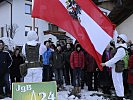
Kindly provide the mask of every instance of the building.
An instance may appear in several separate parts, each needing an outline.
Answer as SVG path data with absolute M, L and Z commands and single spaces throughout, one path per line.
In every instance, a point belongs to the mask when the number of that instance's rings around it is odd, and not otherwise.
M 111 11 L 108 15 L 108 17 L 112 22 L 113 23 L 116 25 L 116 29 L 118 32 L 119 33 L 125 33 L 128 37 L 129 40 L 133 41 L 133 33 L 132 35 L 133 30 L 132 25 L 133 27 L 133 0 L 101 0 L 103 1 L 99 0 L 93 0 L 98 6 L 109 10 Z
M 32 19 L 31 15 L 32 7 L 32 0 L 0 0 L 0 11 L 1 15 L 0 16 L 0 37 L 7 37 L 11 36 L 13 38 L 15 45 L 22 46 L 27 40 L 26 35 L 27 37 L 27 32 L 32 29 Z M 75 38 L 71 36 L 71 35 L 59 28 L 55 28 L 57 27 L 53 25 L 51 25 L 47 22 L 43 20 L 37 19 L 35 19 L 35 31 L 38 33 L 39 37 L 39 42 L 43 43 L 46 38 L 45 37 L 46 34 L 56 34 L 54 35 L 58 38 L 57 34 L 58 35 L 62 35 L 62 39 L 65 35 L 72 38 L 73 39 Z M 11 25 L 15 27 L 16 28 L 15 32 L 11 35 L 9 30 Z M 104 14 L 108 15 L 110 12 L 110 11 L 103 8 L 99 8 L 104 12 Z M 103 0 L 100 0 L 100 2 L 103 2 Z M 11 11 L 11 7 L 12 5 L 12 9 Z M 51 28 L 52 27 L 54 28 Z
M 116 24 L 117 28 L 116 28 L 118 32 L 119 33 L 123 33 L 127 34 L 129 40 L 133 41 L 133 33 L 132 35 L 133 31 L 133 27 L 132 29 L 133 23 L 133 0 L 116 0 L 118 1 L 116 5 L 114 7 L 111 12 L 108 16 L 113 23 Z
M 32 4 L 31 0 L 10 0 L 8 1 L 12 3 L 12 22 L 13 26 L 14 24 L 18 25 L 18 26 L 17 30 L 13 39 L 16 45 L 22 45 L 27 41 L 26 36 L 27 36 L 27 32 L 32 29 L 32 21 L 31 14 L 32 8 Z M 11 5 L 5 1 L 3 0 L 4 1 L 0 3 L 0 9 L 1 15 L 0 20 L 0 24 L 2 36 L 7 36 L 6 27 L 6 25 L 10 25 L 11 23 L 11 12 L 10 8 L 11 10 Z M 48 29 L 48 27 L 47 22 L 39 20 L 40 19 L 36 19 L 36 22 L 35 29 L 39 36 L 39 41 L 43 41 L 43 31 Z

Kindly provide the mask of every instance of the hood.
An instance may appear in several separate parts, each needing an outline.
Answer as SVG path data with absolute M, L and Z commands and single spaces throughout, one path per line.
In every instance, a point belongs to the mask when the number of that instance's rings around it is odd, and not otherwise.
M 82 46 L 78 43 L 75 44 L 75 49 L 78 47 L 82 48 L 80 47 Z
M 79 52 L 83 49 L 82 48 L 80 44 L 78 43 L 76 44 L 75 45 L 75 51 Z M 80 50 L 78 51 L 77 48 L 80 47 Z
M 37 33 L 34 31 L 29 31 L 27 35 L 27 40 L 30 41 L 37 40 L 38 38 Z

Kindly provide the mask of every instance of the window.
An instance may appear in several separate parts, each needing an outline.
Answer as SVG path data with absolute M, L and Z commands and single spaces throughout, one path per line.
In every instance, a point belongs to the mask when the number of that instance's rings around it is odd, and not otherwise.
M 4 27 L 1 27 L 0 32 L 0 37 L 4 37 Z
M 31 29 L 32 31 L 32 27 L 30 26 L 25 26 L 25 36 L 27 36 L 27 34 Z M 38 35 L 38 27 L 35 27 L 35 30 Z
M 27 36 L 27 33 L 33 28 L 30 26 L 25 26 L 25 36 Z
M 48 29 L 51 31 L 57 32 L 58 30 L 58 26 L 54 25 L 55 24 L 48 23 Z
M 103 10 L 103 14 L 107 16 L 107 12 L 104 12 Z
M 38 35 L 38 27 L 35 27 L 35 30 Z
M 25 4 L 25 14 L 31 14 L 32 9 L 32 5 L 29 4 Z
M 32 2 L 32 0 L 26 0 L 24 1 L 28 1 Z
M 103 2 L 105 0 L 98 0 L 98 2 Z

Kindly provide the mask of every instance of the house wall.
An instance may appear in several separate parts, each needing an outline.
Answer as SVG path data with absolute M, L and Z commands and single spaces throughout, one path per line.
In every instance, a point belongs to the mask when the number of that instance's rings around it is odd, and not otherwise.
M 25 3 L 27 3 L 27 4 L 29 3 L 24 0 L 15 0 L 12 2 L 13 6 L 13 13 L 12 17 L 13 16 L 12 20 L 13 24 L 17 24 L 18 26 L 18 28 L 13 40 L 15 41 L 13 42 L 17 45 L 21 46 L 25 43 L 27 42 L 27 37 L 25 35 L 25 26 L 32 26 L 32 19 L 31 15 L 27 14 L 25 14 Z M 0 15 L 1 13 L 0 20 L 0 27 L 4 27 L 4 36 L 8 36 L 6 34 L 6 28 L 5 30 L 6 24 L 9 25 L 10 25 L 10 5 L 8 3 L 4 2 L 0 4 Z M 48 30 L 48 23 L 45 21 L 39 19 L 35 19 L 35 27 L 38 27 L 39 42 L 43 42 L 44 40 L 43 41 L 44 36 L 43 31 Z
M 5 3 L 1 3 L 0 6 L 0 28 L 3 27 L 4 27 L 4 36 L 8 36 L 7 35 L 5 32 L 5 27 L 7 23 L 9 26 L 10 22 L 10 14 L 11 16 L 10 11 L 10 5 Z
M 125 33 L 127 35 L 128 39 L 129 40 L 133 41 L 133 13 L 131 16 L 127 18 L 124 22 L 120 24 L 117 28 L 118 33 Z

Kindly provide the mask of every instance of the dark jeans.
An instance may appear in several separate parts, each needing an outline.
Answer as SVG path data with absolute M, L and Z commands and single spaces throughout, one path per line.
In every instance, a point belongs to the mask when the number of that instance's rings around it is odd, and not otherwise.
M 92 91 L 93 90 L 97 91 L 98 89 L 98 79 L 97 75 L 98 77 L 98 72 L 87 72 L 87 79 L 88 83 L 87 81 L 88 85 L 88 90 Z M 92 83 L 93 79 L 93 74 L 94 76 L 94 88 L 92 87 L 93 81 Z
M 130 98 L 132 100 L 133 100 L 133 84 L 129 84 L 129 90 L 131 91 L 129 99 Z
M 20 82 L 20 78 L 22 77 L 16 77 L 18 76 L 14 77 L 10 76 L 11 80 L 11 83 L 16 82 Z
M 70 85 L 70 80 L 72 85 L 73 80 L 73 76 L 71 66 L 70 68 L 70 64 L 65 64 L 64 73 L 65 71 L 65 81 L 66 85 Z
M 61 85 L 59 86 L 63 85 L 63 69 L 55 69 L 54 71 L 55 75 L 55 79 L 58 85 Z
M 5 94 L 9 94 L 10 92 L 10 88 L 9 77 L 9 73 L 6 73 L 2 78 L 0 84 L 0 94 L 4 94 L 3 89 L 4 85 L 5 87 Z
M 99 83 L 98 87 L 100 87 L 103 91 L 103 93 L 110 94 L 110 90 L 113 85 L 112 76 L 110 71 L 108 70 L 111 70 L 106 67 L 105 68 L 104 66 L 103 71 L 99 71 L 98 78 Z
M 81 86 L 81 70 L 82 72 L 81 68 L 77 68 L 73 69 L 73 84 L 75 88 L 76 86 L 79 87 Z
M 21 77 L 20 75 L 15 75 L 12 73 L 10 73 L 11 84 L 14 82 L 22 82 L 20 81 Z
M 87 74 L 86 69 L 82 69 L 81 76 L 81 89 L 85 88 L 84 87 L 84 84 L 88 85 L 87 84 L 87 80 L 88 82 L 87 78 Z
M 123 79 L 124 91 L 125 94 L 129 92 L 128 80 L 127 82 L 128 78 L 128 69 L 125 69 L 123 72 Z
M 42 80 L 43 82 L 48 81 L 52 81 L 52 68 L 48 65 L 43 65 L 43 79 Z
M 10 73 L 11 85 L 11 93 L 12 91 L 12 83 L 15 82 L 21 82 L 20 79 L 22 77 L 16 76 L 12 76 Z

